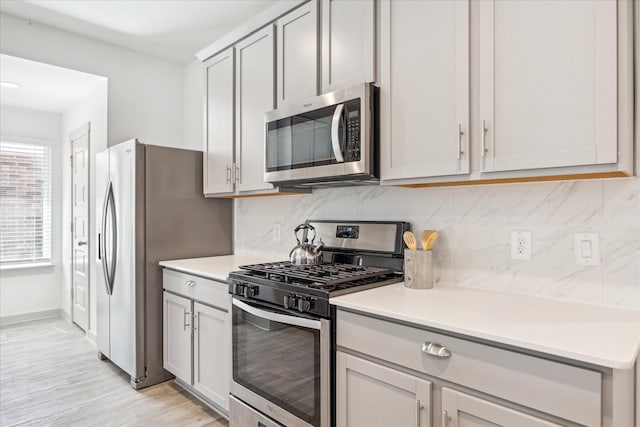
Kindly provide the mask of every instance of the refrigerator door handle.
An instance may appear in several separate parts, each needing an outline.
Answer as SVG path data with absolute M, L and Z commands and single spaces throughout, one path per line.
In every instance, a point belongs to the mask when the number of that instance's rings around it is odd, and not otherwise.
M 101 245 L 99 239 L 99 245 L 98 250 L 100 254 L 99 258 L 101 261 L 103 272 L 105 279 L 106 290 L 108 295 L 111 295 L 110 278 L 107 262 L 106 245 L 106 232 L 107 220 L 108 208 L 110 197 L 112 184 L 113 183 L 109 182 L 105 195 L 105 199 L 103 203 L 102 216 L 102 240 Z
M 110 295 L 112 295 L 114 286 L 116 265 L 117 261 L 117 242 L 118 238 L 117 221 L 116 214 L 115 199 L 113 191 L 113 186 L 110 182 L 109 189 L 109 201 L 108 205 L 111 210 L 111 232 L 112 236 L 111 243 L 111 256 L 109 262 L 109 277 L 108 277 L 110 288 Z

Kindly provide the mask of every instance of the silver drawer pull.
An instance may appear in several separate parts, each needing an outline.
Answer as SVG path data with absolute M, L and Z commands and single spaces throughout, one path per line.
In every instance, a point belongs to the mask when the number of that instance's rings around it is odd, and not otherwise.
M 443 358 L 448 358 L 451 356 L 451 352 L 444 346 L 440 344 L 431 342 L 425 342 L 422 346 L 422 352 L 436 357 Z
M 183 285 L 190 287 L 194 287 L 196 285 L 195 281 L 191 280 L 189 280 Z

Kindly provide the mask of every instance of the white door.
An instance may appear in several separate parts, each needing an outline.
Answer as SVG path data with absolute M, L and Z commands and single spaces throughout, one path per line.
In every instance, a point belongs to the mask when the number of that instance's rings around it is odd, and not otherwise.
M 318 75 L 318 31 L 317 12 L 318 4 L 316 0 L 312 0 L 281 18 L 277 22 L 277 72 L 278 108 L 293 102 L 298 102 L 317 95 Z
M 386 180 L 466 174 L 469 168 L 469 1 L 435 0 L 431 1 L 383 0 L 381 4 L 381 70 L 380 83 L 381 179 Z
M 193 361 L 194 371 L 193 384 L 195 389 L 223 408 L 228 410 L 229 380 L 229 361 L 230 349 L 228 343 L 229 316 L 227 312 L 198 303 L 194 301 L 194 343 L 193 350 L 194 354 Z
M 427 427 L 431 426 L 431 383 L 427 381 L 366 360 L 337 351 L 336 360 L 336 414 L 338 427 Z
M 560 425 L 543 420 L 499 405 L 491 402 L 446 388 L 442 388 L 442 408 L 443 426 L 460 427 L 485 427 L 489 426 L 500 427 L 560 427 Z
M 275 109 L 275 37 L 273 24 L 249 37 L 236 45 L 236 160 L 239 171 L 238 191 L 244 191 L 272 189 L 274 185 L 264 182 L 265 164 L 265 136 L 264 113 Z
M 479 1 L 480 19 L 480 135 L 484 134 L 484 142 L 479 154 L 482 158 L 482 171 L 498 171 L 613 163 L 617 160 L 617 2 L 605 0 L 511 1 L 488 1 Z
M 90 242 L 89 229 L 89 152 L 90 124 L 88 122 L 70 135 L 71 151 L 72 212 L 72 321 L 85 331 L 89 328 L 89 246 Z
M 189 299 L 172 294 L 165 291 L 163 294 L 163 367 L 174 375 L 188 384 L 192 384 L 192 317 L 191 306 L 193 302 Z
M 233 150 L 234 144 L 234 49 L 230 48 L 205 62 L 206 72 L 206 131 L 204 152 L 203 179 L 204 194 L 221 194 L 234 192 Z
M 375 0 L 323 0 L 321 4 L 322 16 L 322 88 L 321 92 L 325 93 L 359 83 L 375 81 Z

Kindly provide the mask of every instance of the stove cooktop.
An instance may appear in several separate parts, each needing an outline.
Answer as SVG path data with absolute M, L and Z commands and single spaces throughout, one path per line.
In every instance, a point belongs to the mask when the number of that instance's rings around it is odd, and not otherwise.
M 275 262 L 269 263 L 240 266 L 241 269 L 249 271 L 259 277 L 263 277 L 278 283 L 285 283 L 296 284 L 308 287 L 330 290 L 338 285 L 342 284 L 344 289 L 345 285 L 357 286 L 362 279 L 377 278 L 395 274 L 393 270 L 385 268 L 336 263 L 331 263 L 315 265 L 295 265 L 288 262 Z
M 229 277 L 229 291 L 232 295 L 252 300 L 262 301 L 289 309 L 316 314 L 323 316 L 329 316 L 329 298 L 341 295 L 399 282 L 403 279 L 402 273 L 392 269 L 379 267 L 337 263 L 328 263 L 317 265 L 294 265 L 289 262 L 274 262 L 269 263 L 240 266 L 242 270 L 231 273 Z

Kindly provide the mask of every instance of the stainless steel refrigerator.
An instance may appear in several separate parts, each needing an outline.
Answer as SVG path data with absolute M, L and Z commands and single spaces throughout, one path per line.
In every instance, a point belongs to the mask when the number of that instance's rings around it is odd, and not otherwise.
M 204 199 L 202 188 L 202 152 L 147 145 L 134 139 L 111 147 L 97 154 L 96 182 L 97 258 L 97 334 L 99 357 L 109 359 L 131 376 L 131 386 L 138 389 L 170 379 L 172 375 L 163 369 L 162 350 L 162 272 L 158 262 L 162 260 L 232 254 L 232 201 L 223 199 Z

